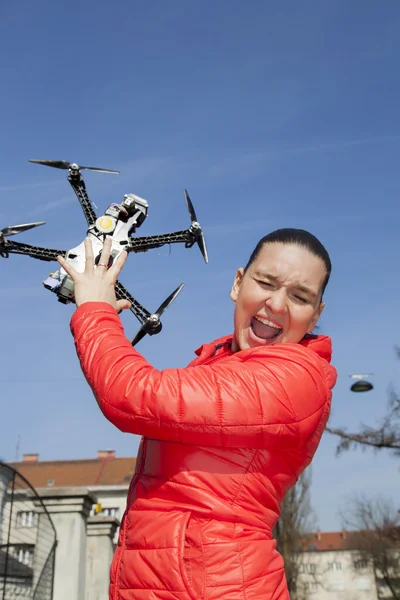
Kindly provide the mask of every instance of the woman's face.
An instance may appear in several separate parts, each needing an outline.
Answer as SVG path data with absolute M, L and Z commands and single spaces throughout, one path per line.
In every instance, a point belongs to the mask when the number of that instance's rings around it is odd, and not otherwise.
M 323 261 L 304 248 L 294 244 L 266 243 L 262 248 L 256 260 L 251 264 L 246 272 L 241 267 L 237 272 L 231 292 L 231 298 L 236 303 L 234 315 L 234 333 L 233 350 L 237 351 L 257 346 L 288 342 L 299 343 L 305 334 L 313 330 L 324 307 L 321 297 L 321 290 L 327 273 Z

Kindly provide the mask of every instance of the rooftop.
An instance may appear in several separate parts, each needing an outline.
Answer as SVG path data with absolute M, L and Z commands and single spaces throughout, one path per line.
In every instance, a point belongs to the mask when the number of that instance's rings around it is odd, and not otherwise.
M 28 480 L 31 485 L 36 488 L 51 487 L 78 487 L 128 485 L 134 473 L 136 461 L 136 457 L 126 457 L 116 458 L 114 450 L 102 450 L 97 453 L 97 458 L 89 459 L 71 460 L 39 461 L 38 454 L 25 454 L 21 462 L 8 463 Z
M 312 533 L 305 539 L 304 546 L 305 550 L 312 551 L 333 551 L 349 549 L 353 547 L 352 542 L 352 538 L 358 534 L 359 532 L 342 530 L 343 531 L 331 532 L 319 532 Z

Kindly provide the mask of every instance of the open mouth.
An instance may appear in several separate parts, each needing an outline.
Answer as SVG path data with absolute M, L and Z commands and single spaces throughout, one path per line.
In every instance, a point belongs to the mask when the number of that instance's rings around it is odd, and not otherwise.
M 257 338 L 262 342 L 268 342 L 275 341 L 279 337 L 283 330 L 277 326 L 266 319 L 262 319 L 258 317 L 253 317 L 250 322 L 251 329 L 253 334 Z

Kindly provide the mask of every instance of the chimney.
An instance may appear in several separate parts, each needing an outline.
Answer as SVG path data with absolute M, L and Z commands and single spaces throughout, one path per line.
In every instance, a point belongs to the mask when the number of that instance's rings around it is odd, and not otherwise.
M 341 534 L 343 539 L 346 539 L 347 538 L 347 534 L 346 530 L 342 530 Z
M 111 459 L 115 458 L 115 450 L 110 450 L 106 449 L 108 450 L 98 450 L 97 454 L 97 458 L 98 460 L 107 459 Z
M 27 462 L 31 463 L 35 463 L 38 462 L 39 456 L 39 454 L 38 453 L 35 453 L 31 454 L 23 454 L 22 462 L 28 463 Z
M 317 535 L 317 540 L 320 541 L 321 541 L 322 537 L 321 535 L 321 531 L 318 530 Z

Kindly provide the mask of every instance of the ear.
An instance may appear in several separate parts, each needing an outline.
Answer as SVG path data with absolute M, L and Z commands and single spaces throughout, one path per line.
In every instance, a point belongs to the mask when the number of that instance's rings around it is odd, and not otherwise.
M 243 268 L 239 268 L 236 273 L 233 285 L 231 289 L 230 296 L 231 299 L 235 302 L 236 302 L 238 297 L 241 284 L 244 274 L 244 270 Z
M 325 302 L 321 302 L 319 306 L 316 310 L 315 314 L 308 330 L 308 334 L 312 332 L 316 326 L 319 319 L 325 307 Z

